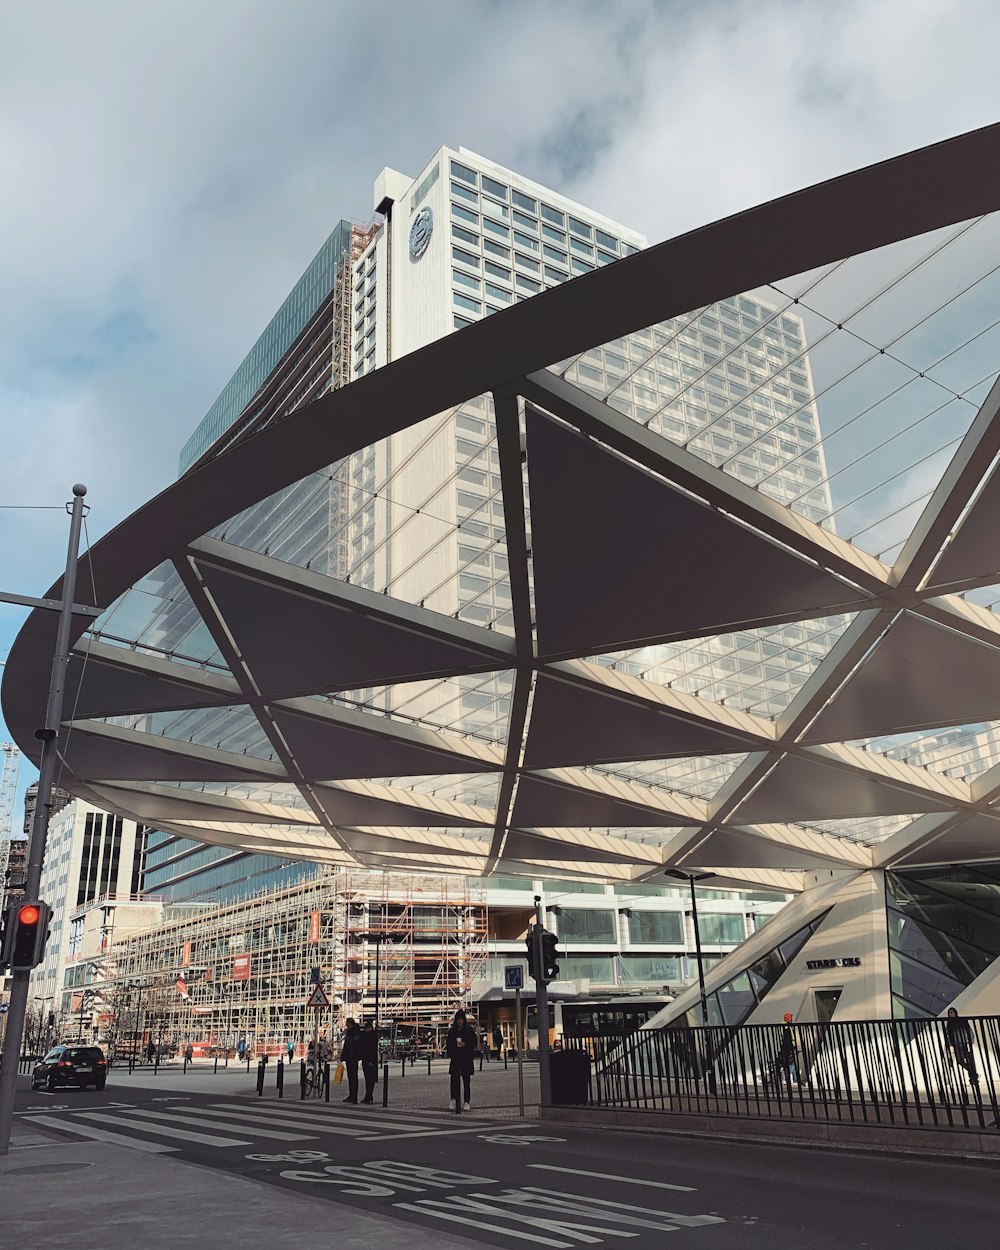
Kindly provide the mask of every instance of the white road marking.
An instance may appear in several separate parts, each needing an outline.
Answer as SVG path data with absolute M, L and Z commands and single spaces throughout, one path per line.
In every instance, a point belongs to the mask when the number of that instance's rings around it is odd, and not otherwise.
M 134 1120 L 127 1120 L 95 1112 L 87 1112 L 77 1118 L 91 1119 L 111 1124 L 119 1129 L 134 1129 L 201 1144 L 219 1146 L 247 1146 L 251 1143 L 242 1139 L 230 1138 L 199 1133 L 173 1128 L 166 1125 L 138 1123 Z
M 418 1138 L 437 1137 L 477 1133 L 481 1133 L 484 1125 L 480 1124 L 475 1126 L 461 1129 L 437 1129 L 406 1131 L 396 1133 L 364 1135 L 364 1140 L 375 1141 L 385 1141 L 389 1140 L 396 1141 Z
M 347 1136 L 355 1139 L 366 1135 L 361 1132 L 361 1128 L 371 1128 L 370 1122 L 362 1126 L 354 1122 L 344 1123 L 340 1121 L 340 1117 L 321 1117 L 307 1113 L 301 1114 L 290 1112 L 283 1116 L 279 1113 L 269 1113 L 261 1118 L 261 1123 L 272 1123 L 287 1127 L 300 1126 L 326 1134 Z M 233 1104 L 213 1104 L 221 1111 L 240 1113 L 244 1116 L 255 1114 L 256 1110 L 248 1113 L 246 1109 Z
M 660 1188 L 682 1192 L 697 1192 L 696 1188 L 656 1181 L 646 1180 L 638 1178 L 577 1169 L 554 1165 L 535 1163 L 526 1165 L 535 1169 L 547 1170 L 592 1178 L 617 1181 L 623 1183 Z
M 657 1210 L 590 1196 L 583 1197 L 549 1189 L 527 1186 L 522 1192 L 528 1196 L 528 1202 L 532 1200 L 532 1195 L 538 1195 L 556 1206 L 576 1210 L 580 1202 L 606 1210 L 609 1218 L 620 1218 L 632 1223 L 645 1223 L 643 1219 L 637 1220 L 627 1216 L 618 1217 L 612 1216 L 615 1211 L 633 1212 L 641 1216 L 649 1216 L 659 1220 L 667 1219 L 686 1227 L 693 1227 L 726 1222 L 723 1217 L 705 1214 L 690 1216 L 674 1212 L 664 1212 Z M 600 1216 L 601 1210 L 594 1213 Z
M 384 1119 L 379 1114 L 333 1111 L 325 1113 L 317 1110 L 302 1111 L 254 1106 L 252 1111 L 238 1104 L 210 1104 L 222 1111 L 240 1113 L 244 1116 L 261 1114 L 261 1120 L 288 1125 L 306 1125 L 332 1134 L 362 1137 L 366 1140 L 381 1140 L 387 1137 L 422 1136 L 453 1132 L 466 1133 L 491 1128 L 489 1121 L 472 1121 L 461 1129 L 449 1129 L 424 1126 L 423 1117 L 405 1120 L 400 1116 Z M 454 1123 L 454 1116 L 450 1121 L 444 1116 L 442 1124 Z
M 555 1250 L 571 1250 L 572 1243 L 529 1233 L 522 1230 L 504 1228 L 497 1225 L 472 1219 L 465 1212 L 452 1214 L 441 1210 L 429 1210 L 424 1205 L 416 1203 L 394 1203 L 393 1208 L 397 1210 L 405 1210 L 457 1223 L 465 1227 L 475 1227 L 505 1236 L 512 1237 L 555 1248 Z
M 43 1115 L 26 1117 L 30 1122 L 61 1131 L 66 1131 L 86 1138 L 140 1150 L 150 1153 L 174 1153 L 180 1148 L 159 1143 L 124 1136 L 92 1126 Z
M 165 1120 L 212 1129 L 225 1129 L 231 1132 L 239 1132 L 252 1137 L 263 1137 L 286 1141 L 314 1140 L 316 1135 L 309 1133 L 293 1133 L 273 1129 L 269 1126 L 240 1123 L 230 1123 L 227 1119 L 222 1121 L 201 1116 L 193 1109 L 184 1108 L 173 1112 L 135 1110 L 135 1116 L 159 1120 Z M 220 1116 L 226 1113 L 210 1113 L 215 1116 Z

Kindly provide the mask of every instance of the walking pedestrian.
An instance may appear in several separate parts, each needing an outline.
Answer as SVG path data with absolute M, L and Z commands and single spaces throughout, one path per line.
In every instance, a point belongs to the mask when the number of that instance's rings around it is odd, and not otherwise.
M 945 1031 L 950 1063 L 956 1063 L 965 1070 L 972 1085 L 978 1085 L 979 1076 L 975 1066 L 973 1051 L 973 1033 L 968 1021 L 960 1017 L 956 1008 L 950 1007 L 947 1012 Z
M 777 1068 L 779 1075 L 783 1075 L 790 1094 L 792 1079 L 798 1084 L 797 1059 L 797 1045 L 795 1033 L 792 1027 L 793 1019 L 793 1013 L 786 1012 L 783 1017 L 784 1025 L 781 1031 L 779 1048 L 776 1060 Z
M 345 1065 L 348 1078 L 348 1095 L 343 1101 L 347 1103 L 356 1104 L 358 1100 L 358 1068 L 361 1057 L 359 1042 L 360 1042 L 361 1030 L 354 1018 L 347 1018 L 345 1033 L 340 1059 Z
M 502 1059 L 503 1055 L 504 1040 L 502 1030 L 500 1024 L 496 1023 L 493 1029 L 493 1043 L 496 1050 L 498 1059 Z
M 286 1044 L 287 1060 L 289 1064 L 293 1062 L 295 1049 L 294 1044 L 290 1039 Z
M 146 1046 L 146 1059 L 148 1064 L 152 1064 L 154 1060 L 156 1052 L 156 1046 L 151 1037 Z
M 375 1031 L 371 1020 L 367 1020 L 358 1039 L 358 1051 L 365 1083 L 365 1094 L 363 1100 L 364 1104 L 372 1104 L 375 1086 L 377 1081 L 379 1056 L 378 1047 L 378 1037 Z
M 474 1063 L 477 1041 L 475 1030 L 468 1024 L 465 1011 L 459 1008 L 455 1015 L 446 1040 L 446 1054 L 450 1061 L 449 1067 L 450 1083 L 450 1109 L 457 1110 L 460 1097 L 464 1096 L 464 1110 L 469 1110 L 471 1102 L 471 1078 L 474 1068 Z

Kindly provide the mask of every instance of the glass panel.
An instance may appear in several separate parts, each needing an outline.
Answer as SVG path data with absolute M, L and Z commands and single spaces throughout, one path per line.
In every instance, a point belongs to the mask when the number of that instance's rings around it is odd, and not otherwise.
M 95 620 L 88 633 L 104 643 L 133 647 L 143 653 L 169 657 L 180 662 L 229 672 L 221 654 L 172 564 L 166 561 L 137 582 L 113 603 Z
M 740 631 L 687 642 L 647 647 L 589 657 L 592 662 L 716 702 L 724 702 L 765 718 L 781 713 L 853 620 L 853 615 L 844 614 L 772 628 Z M 726 768 L 725 757 L 717 757 L 719 768 Z
M 1000 954 L 1000 863 L 886 873 L 892 985 L 896 1005 L 902 1015 L 940 1014 L 958 993 L 984 972 Z
M 558 917 L 558 927 L 559 941 L 564 944 L 592 943 L 594 942 L 617 943 L 616 912 L 586 908 L 561 908 Z
M 96 723 L 110 724 L 141 733 L 156 735 L 175 741 L 216 748 L 237 754 L 245 754 L 254 758 L 272 760 L 276 758 L 273 748 L 255 715 L 248 706 L 236 705 L 218 708 L 133 714 L 106 718 L 96 718 Z
M 679 911 L 663 911 L 635 910 L 628 915 L 628 931 L 629 941 L 639 944 L 654 944 L 670 946 L 683 946 L 683 917 Z
M 639 781 L 648 786 L 705 799 L 713 797 L 746 757 L 744 753 L 724 756 L 688 757 L 665 760 L 593 765 L 594 770 L 631 781 Z
M 743 914 L 716 914 L 699 912 L 698 919 L 701 940 L 704 945 L 740 944 L 746 936 Z
M 1000 278 L 994 259 L 1000 235 L 1000 215 L 992 214 L 738 294 L 585 353 L 591 372 L 583 372 L 581 356 L 560 367 L 565 377 L 647 427 L 888 562 L 894 558 L 997 373 L 1000 324 L 995 315 Z
M 1000 721 L 958 726 L 930 731 L 922 731 L 858 740 L 851 744 L 892 759 L 933 770 L 955 778 L 971 780 L 979 776 L 1000 761 Z

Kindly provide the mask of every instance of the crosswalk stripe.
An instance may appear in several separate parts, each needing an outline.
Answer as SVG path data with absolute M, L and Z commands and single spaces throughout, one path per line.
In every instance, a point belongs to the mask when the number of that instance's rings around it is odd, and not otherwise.
M 68 1132 L 81 1137 L 151 1153 L 176 1153 L 180 1148 L 160 1143 L 124 1136 L 93 1126 L 51 1116 L 41 1115 L 29 1115 L 22 1119 L 62 1132 Z
M 165 1120 L 214 1129 L 225 1129 L 231 1132 L 237 1132 L 256 1137 L 266 1137 L 278 1140 L 293 1141 L 315 1140 L 315 1133 L 294 1133 L 276 1130 L 261 1124 L 231 1123 L 229 1115 L 221 1124 L 218 1119 L 208 1118 L 196 1108 L 179 1108 L 173 1112 L 149 1111 L 142 1109 L 136 1109 L 129 1115 L 158 1120 Z M 208 1113 L 209 1116 L 216 1116 L 221 1113 Z M 251 1117 L 243 1117 L 244 1121 Z
M 120 1116 L 112 1116 L 94 1112 L 87 1112 L 79 1114 L 78 1119 L 95 1120 L 108 1123 L 119 1129 L 137 1129 L 158 1135 L 215 1146 L 239 1146 L 250 1145 L 251 1142 L 240 1139 L 217 1136 L 193 1132 L 155 1123 L 138 1123 Z
M 276 1115 L 268 1115 L 265 1120 L 262 1116 L 262 1122 L 279 1124 L 283 1126 L 296 1126 L 301 1125 L 315 1131 L 332 1135 L 355 1138 L 362 1135 L 361 1126 L 355 1123 L 339 1123 L 333 1118 L 320 1120 L 309 1116 L 299 1116 L 292 1113 L 286 1116 Z M 220 1104 L 220 1109 L 229 1109 Z M 242 1110 L 234 1107 L 232 1110 L 237 1111 Z
M 351 1124 L 365 1130 L 387 1128 L 412 1131 L 436 1127 L 450 1127 L 460 1122 L 471 1127 L 478 1126 L 487 1127 L 493 1122 L 472 1117 L 472 1113 L 465 1113 L 460 1116 L 445 1113 L 429 1115 L 418 1109 L 408 1110 L 401 1109 L 393 1110 L 374 1106 L 370 1109 L 339 1108 L 331 1107 L 324 1110 L 302 1104 L 302 1110 L 297 1109 L 298 1104 L 293 1103 L 284 1107 L 273 1104 L 254 1104 L 254 1111 L 270 1117 L 281 1115 L 306 1118 L 322 1124 L 335 1123 Z M 212 1104 L 234 1110 L 242 1109 L 236 1104 Z

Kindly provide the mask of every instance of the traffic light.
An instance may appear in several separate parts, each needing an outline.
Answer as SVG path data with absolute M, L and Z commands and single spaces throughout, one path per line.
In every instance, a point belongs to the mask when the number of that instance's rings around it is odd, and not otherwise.
M 547 982 L 557 980 L 559 972 L 557 934 L 544 929 L 541 935 L 542 955 L 542 979 Z
M 13 971 L 30 971 L 42 961 L 52 911 L 45 902 L 30 900 L 19 900 L 9 904 L 5 920 L 0 966 L 7 966 Z
M 535 931 L 534 926 L 530 926 L 525 941 L 527 956 L 527 964 L 528 978 L 532 980 L 538 980 L 537 973 L 535 955 Z

